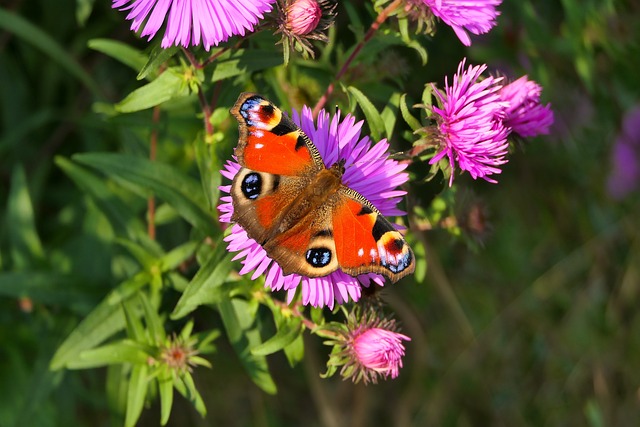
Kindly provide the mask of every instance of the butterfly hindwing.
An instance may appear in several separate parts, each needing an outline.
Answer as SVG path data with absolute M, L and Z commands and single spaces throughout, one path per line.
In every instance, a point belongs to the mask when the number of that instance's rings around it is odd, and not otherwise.
M 373 272 L 383 275 L 394 282 L 414 271 L 415 267 L 414 255 L 401 233 L 365 198 L 353 190 L 343 186 L 340 192 L 340 201 L 333 211 L 333 235 L 338 259 L 342 270 L 351 275 L 355 275 Z
M 331 203 L 327 203 L 323 207 L 312 209 L 304 203 L 305 198 L 297 198 L 309 184 L 305 178 L 275 175 L 243 168 L 234 177 L 231 192 L 234 209 L 232 220 L 240 224 L 250 237 L 260 244 L 271 258 L 279 264 L 285 274 L 296 273 L 311 277 L 324 276 L 338 269 L 338 260 L 332 236 L 331 213 Z
M 269 101 L 259 95 L 250 93 L 242 93 L 231 110 L 239 123 L 240 138 L 235 153 L 241 165 L 250 169 L 280 175 L 297 176 L 320 170 L 325 167 L 315 146 L 298 126 L 285 114 Z

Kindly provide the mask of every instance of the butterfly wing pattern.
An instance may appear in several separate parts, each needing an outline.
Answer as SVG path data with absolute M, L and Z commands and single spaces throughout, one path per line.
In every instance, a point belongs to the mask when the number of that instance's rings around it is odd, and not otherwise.
M 262 96 L 250 93 L 242 93 L 231 111 L 239 123 L 240 138 L 235 153 L 241 168 L 233 179 L 231 193 L 234 210 L 232 220 L 242 226 L 250 237 L 264 248 L 268 256 L 279 264 L 285 275 L 295 273 L 309 277 L 325 276 L 339 269 L 352 276 L 367 273 L 380 273 L 394 282 L 415 270 L 413 253 L 403 237 L 365 197 L 341 183 L 345 163 L 340 162 L 327 168 L 313 142 L 289 117 Z

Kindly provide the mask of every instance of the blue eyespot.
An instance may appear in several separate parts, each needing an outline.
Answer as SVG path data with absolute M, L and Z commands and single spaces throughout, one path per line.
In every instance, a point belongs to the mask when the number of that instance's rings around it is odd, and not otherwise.
M 309 249 L 306 253 L 306 259 L 308 263 L 312 266 L 316 268 L 321 268 L 329 264 L 331 260 L 331 251 L 326 248 L 315 248 Z
M 243 179 L 241 185 L 241 190 L 245 197 L 252 200 L 256 199 L 261 194 L 262 186 L 262 179 L 258 173 L 253 172 L 246 175 Z

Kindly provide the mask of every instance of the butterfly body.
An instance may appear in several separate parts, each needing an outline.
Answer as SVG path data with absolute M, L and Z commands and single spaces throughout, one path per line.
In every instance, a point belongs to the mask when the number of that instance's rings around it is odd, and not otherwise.
M 285 275 L 295 273 L 309 277 L 325 276 L 339 269 L 353 276 L 366 273 L 380 273 L 394 282 L 415 269 L 413 253 L 400 234 L 365 197 L 342 182 L 345 166 L 344 159 L 326 167 L 315 145 L 295 123 L 270 102 L 258 95 L 246 93 L 241 95 L 231 111 L 239 122 L 240 138 L 235 153 L 242 168 L 233 179 L 231 193 L 234 210 L 232 220 L 241 225 L 248 235 L 262 246 L 270 258 L 279 264 Z

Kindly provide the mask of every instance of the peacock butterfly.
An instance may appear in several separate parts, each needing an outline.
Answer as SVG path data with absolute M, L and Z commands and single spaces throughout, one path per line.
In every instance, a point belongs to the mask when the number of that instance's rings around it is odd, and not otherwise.
M 272 103 L 258 94 L 242 93 L 231 110 L 239 124 L 239 142 L 234 152 L 241 167 L 233 179 L 231 189 L 233 208 L 232 221 L 242 226 L 249 236 L 263 247 L 269 257 L 279 264 L 285 275 L 293 273 L 309 277 L 325 276 L 339 269 L 352 276 L 368 273 L 379 273 L 394 282 L 415 271 L 414 254 L 402 236 L 368 199 L 342 183 L 342 177 L 345 171 L 345 162 L 341 160 L 327 168 L 317 148 L 305 133 L 285 114 Z

